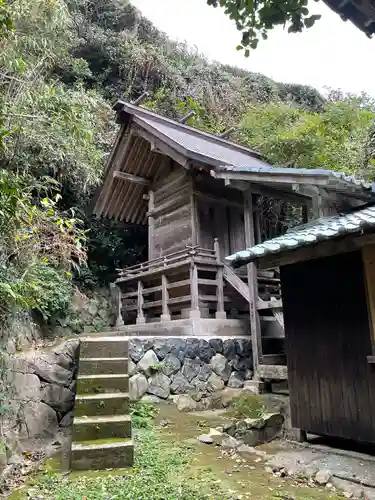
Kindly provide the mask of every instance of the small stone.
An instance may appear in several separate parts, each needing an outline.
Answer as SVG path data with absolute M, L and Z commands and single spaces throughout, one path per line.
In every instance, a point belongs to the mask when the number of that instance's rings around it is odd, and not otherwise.
M 229 379 L 231 372 L 231 368 L 227 360 L 224 356 L 220 354 L 216 354 L 210 361 L 210 365 L 215 373 L 226 383 Z
M 210 428 L 209 435 L 213 440 L 213 443 L 216 445 L 221 445 L 222 441 L 226 438 L 226 435 L 216 429 L 212 428 Z
M 161 339 L 155 339 L 152 347 L 157 356 L 159 360 L 164 360 L 170 351 L 170 347 L 169 343 L 165 340 Z
M 203 339 L 202 338 L 199 342 L 199 346 L 198 347 L 199 351 L 198 355 L 201 360 L 208 363 L 211 359 L 215 353 L 214 349 L 208 344 L 210 343 Z
M 210 435 L 202 434 L 197 438 L 201 443 L 208 444 L 213 444 L 213 439 Z
M 230 405 L 241 393 L 241 391 L 237 389 L 226 387 L 220 393 L 220 397 L 223 407 L 226 407 Z
M 222 390 L 224 387 L 224 382 L 219 376 L 214 373 L 213 372 L 207 381 L 207 390 L 210 392 L 216 392 Z
M 273 469 L 269 466 L 266 466 L 265 468 L 265 472 L 270 473 L 268 474 L 272 474 L 274 473 Z
M 322 469 L 317 472 L 314 479 L 316 483 L 323 486 L 328 484 L 332 476 L 331 472 L 327 470 Z
M 132 376 L 129 381 L 129 385 L 130 399 L 133 401 L 138 401 L 146 392 L 148 388 L 148 382 L 146 378 L 143 374 L 138 373 Z
M 253 447 L 249 446 L 245 444 L 243 444 L 237 448 L 237 452 L 239 453 L 246 454 L 256 454 L 256 449 Z
M 170 353 L 168 353 L 165 357 L 163 362 L 162 365 L 162 371 L 165 375 L 169 377 L 180 370 L 181 367 L 181 363 L 179 359 L 174 355 Z
M 151 349 L 146 352 L 142 358 L 138 363 L 137 367 L 137 371 L 141 372 L 147 375 L 147 376 L 151 374 L 153 370 L 153 368 L 159 364 L 159 361 L 156 355 L 153 350 L 152 351 Z
M 176 405 L 178 410 L 183 412 L 186 411 L 193 411 L 197 409 L 197 402 L 194 401 L 190 396 L 186 395 L 177 395 L 179 396 L 174 396 L 173 399 Z
M 185 377 L 180 373 L 177 374 L 172 377 L 172 382 L 170 388 L 170 389 L 173 394 L 181 394 L 188 393 L 191 389 L 192 391 L 193 387 Z
M 141 340 L 139 339 L 132 339 L 129 343 L 129 355 L 132 360 L 136 363 L 138 363 L 142 358 L 144 354 L 144 348 Z
M 209 340 L 209 344 L 215 352 L 216 353 L 222 353 L 223 351 L 223 343 L 222 339 L 216 338 L 218 339 L 211 339 Z
M 149 385 L 148 389 L 148 393 L 155 395 L 163 399 L 167 399 L 170 394 L 170 388 L 171 382 L 168 377 L 161 373 L 156 373 L 150 377 L 148 381 Z
M 353 493 L 347 492 L 343 492 L 344 497 L 350 499 L 353 497 Z
M 201 367 L 201 363 L 199 359 L 195 359 L 185 358 L 181 373 L 189 382 L 199 374 Z
M 228 383 L 228 387 L 233 388 L 242 388 L 244 384 L 244 381 L 240 374 L 237 372 L 232 372 L 232 373 L 229 378 Z
M 223 448 L 228 449 L 235 449 L 239 446 L 243 444 L 243 442 L 241 441 L 239 441 L 234 438 L 230 436 L 229 436 L 222 440 L 221 445 Z

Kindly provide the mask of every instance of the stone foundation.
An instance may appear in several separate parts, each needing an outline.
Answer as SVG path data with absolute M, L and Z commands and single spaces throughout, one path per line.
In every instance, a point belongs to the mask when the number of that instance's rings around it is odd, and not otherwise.
M 238 337 L 233 339 L 192 337 L 144 338 L 134 338 L 129 341 L 129 358 L 130 396 L 132 400 L 139 400 L 143 397 L 166 400 L 178 395 L 189 395 L 194 401 L 199 401 L 228 387 L 239 389 L 246 385 L 246 381 L 251 380 L 253 375 L 252 366 L 251 340 L 247 337 Z

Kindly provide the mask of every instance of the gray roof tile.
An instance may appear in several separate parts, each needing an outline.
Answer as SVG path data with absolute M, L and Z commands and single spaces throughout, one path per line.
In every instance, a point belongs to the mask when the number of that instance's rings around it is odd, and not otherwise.
M 311 245 L 323 240 L 329 240 L 352 233 L 360 233 L 365 230 L 375 229 L 375 206 L 369 207 L 346 214 L 342 214 L 330 217 L 322 218 L 294 228 L 288 231 L 285 235 L 269 240 L 250 248 L 238 252 L 226 258 L 227 263 L 236 267 L 272 254 L 276 254 L 287 251 Z

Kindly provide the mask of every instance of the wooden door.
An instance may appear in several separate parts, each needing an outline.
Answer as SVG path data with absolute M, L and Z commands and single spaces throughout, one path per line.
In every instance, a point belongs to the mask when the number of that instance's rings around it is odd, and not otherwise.
M 371 354 L 371 340 L 365 289 L 363 265 L 360 251 L 288 265 L 281 268 L 282 287 L 291 407 L 292 425 L 311 433 L 340 437 L 359 441 L 375 443 L 375 373 L 374 366 L 367 363 L 367 356 Z

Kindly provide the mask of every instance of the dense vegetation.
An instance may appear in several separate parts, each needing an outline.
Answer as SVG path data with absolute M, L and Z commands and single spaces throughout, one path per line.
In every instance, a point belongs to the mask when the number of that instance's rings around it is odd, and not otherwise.
M 37 309 L 45 319 L 68 304 L 72 280 L 86 289 L 113 280 L 114 269 L 145 257 L 146 235 L 144 228 L 126 226 L 109 220 L 97 221 L 90 214 L 90 203 L 103 175 L 104 163 L 117 130 L 112 120 L 111 105 L 119 96 L 132 101 L 147 89 L 151 96 L 146 106 L 176 119 L 192 109 L 196 112 L 189 124 L 214 132 L 220 132 L 232 125 L 237 128 L 232 138 L 260 150 L 271 162 L 282 165 L 338 169 L 372 178 L 374 149 L 373 130 L 374 104 L 368 96 L 352 97 L 333 91 L 326 99 L 311 87 L 289 84 L 280 84 L 264 76 L 236 68 L 211 63 L 185 46 L 171 41 L 148 22 L 125 0 L 16 0 L 8 1 L 0 0 L 0 192 L 2 213 L 0 259 L 0 306 L 3 313 L 15 306 Z

